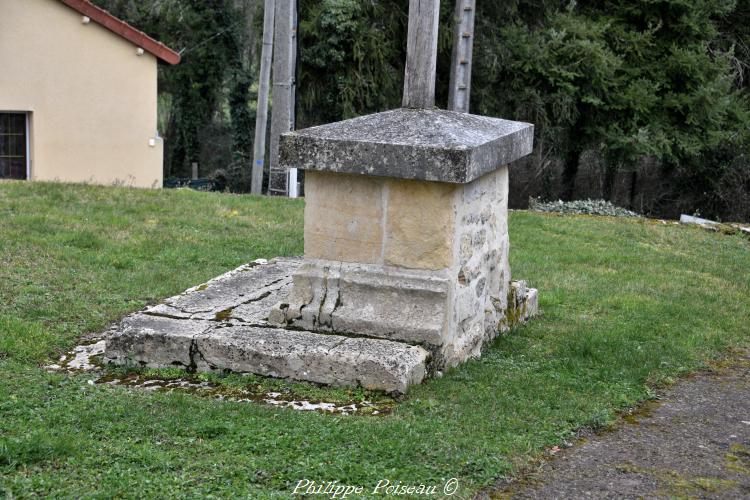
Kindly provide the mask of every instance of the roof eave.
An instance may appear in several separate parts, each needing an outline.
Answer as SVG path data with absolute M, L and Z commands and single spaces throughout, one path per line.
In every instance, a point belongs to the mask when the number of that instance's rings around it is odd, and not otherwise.
M 107 11 L 91 3 L 87 0 L 60 0 L 61 2 L 105 28 L 155 56 L 159 59 L 171 65 L 175 65 L 179 63 L 181 59 L 180 54 L 135 28 L 124 21 L 116 17 Z

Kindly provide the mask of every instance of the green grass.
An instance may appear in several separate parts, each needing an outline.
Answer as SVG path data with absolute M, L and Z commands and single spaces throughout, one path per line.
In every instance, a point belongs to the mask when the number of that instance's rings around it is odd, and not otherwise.
M 511 215 L 512 272 L 540 289 L 543 317 L 497 340 L 481 358 L 414 389 L 387 417 L 347 417 L 274 409 L 255 404 L 222 402 L 186 394 L 169 394 L 87 385 L 87 377 L 46 373 L 39 366 L 75 345 L 80 335 L 101 330 L 123 315 L 256 258 L 302 253 L 302 202 L 179 191 L 152 191 L 29 183 L 1 183 L 0 188 L 0 490 L 9 496 L 104 497 L 286 497 L 301 478 L 374 487 L 380 479 L 430 485 L 456 476 L 462 499 L 510 474 L 582 426 L 605 426 L 621 410 L 653 396 L 653 387 L 700 368 L 736 348 L 748 347 L 750 336 L 750 243 L 747 239 L 647 221 L 516 212 Z

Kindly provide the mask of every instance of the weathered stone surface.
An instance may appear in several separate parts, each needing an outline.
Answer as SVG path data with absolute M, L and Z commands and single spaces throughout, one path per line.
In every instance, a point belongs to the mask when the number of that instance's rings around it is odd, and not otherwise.
M 506 331 L 527 321 L 539 313 L 538 295 L 538 291 L 532 288 L 528 288 L 526 281 L 511 281 L 508 297 L 508 304 L 505 313 L 505 318 L 501 320 L 500 327 L 500 331 Z
M 275 259 L 269 262 L 244 266 L 168 300 L 172 305 L 154 306 L 126 318 L 107 335 L 104 359 L 110 363 L 158 368 L 176 366 L 199 371 L 228 370 L 336 385 L 355 385 L 392 392 L 406 392 L 410 384 L 419 383 L 426 375 L 458 361 L 450 356 L 466 356 L 480 348 L 485 335 L 482 321 L 472 323 L 474 330 L 467 334 L 463 325 L 458 334 L 447 335 L 446 305 L 453 281 L 446 271 L 438 272 L 318 261 L 301 264 L 297 259 Z M 506 303 L 512 317 L 523 320 L 536 311 L 536 290 L 529 290 L 524 295 L 525 284 L 514 283 Z M 276 315 L 269 322 L 290 325 L 294 330 L 272 327 L 266 320 L 269 314 Z M 300 267 L 295 279 L 304 282 L 292 290 L 292 273 Z M 349 335 L 360 331 L 370 332 L 371 339 Z M 473 303 L 468 303 L 464 315 L 476 314 Z M 256 277 L 255 288 L 247 280 L 249 273 Z M 304 303 L 292 312 L 289 303 Z M 308 326 L 325 333 L 305 331 Z
M 411 384 L 420 383 L 426 374 L 429 355 L 425 349 L 402 343 L 376 339 L 356 338 L 268 327 L 267 319 L 273 305 L 285 299 L 291 288 L 292 274 L 301 263 L 296 259 L 275 259 L 267 263 L 259 262 L 244 266 L 187 291 L 160 304 L 126 318 L 107 335 L 104 359 L 110 363 L 161 368 L 176 366 L 199 371 L 227 370 L 335 385 L 358 385 L 370 389 L 404 393 Z
M 456 277 L 447 327 L 448 337 L 443 354 L 445 365 L 454 366 L 472 357 L 478 357 L 484 344 L 494 338 L 502 331 L 501 322 L 506 316 L 510 271 L 508 262 L 509 242 L 507 231 L 508 166 L 505 166 L 461 187 L 456 206 L 456 221 L 452 239 L 454 243 L 454 257 L 452 271 Z
M 170 318 L 137 313 L 126 318 L 106 339 L 105 360 L 115 364 L 143 366 L 153 368 L 161 368 L 173 366 L 195 367 L 196 360 L 194 356 L 195 338 L 213 328 L 214 324 L 208 321 Z
M 317 200 L 319 187 L 331 195 L 330 185 L 340 181 L 344 187 L 355 183 L 359 192 L 369 185 L 368 196 L 375 201 L 382 197 L 382 259 L 363 260 L 358 263 L 345 262 L 349 243 L 344 240 L 342 250 L 330 251 L 331 259 L 314 259 L 322 253 L 311 254 L 295 274 L 292 289 L 287 298 L 281 300 L 269 318 L 271 324 L 314 331 L 371 336 L 421 344 L 433 353 L 432 368 L 440 370 L 479 355 L 485 343 L 525 318 L 514 301 L 509 301 L 510 288 L 509 243 L 507 217 L 508 169 L 506 165 L 467 184 L 452 184 L 314 172 L 311 196 Z M 326 203 L 341 206 L 339 212 L 346 213 L 348 205 L 356 205 L 356 196 L 348 197 L 348 191 L 336 190 L 338 197 L 326 196 Z M 322 221 L 319 211 L 306 214 L 306 225 L 313 216 Z M 336 247 L 337 242 L 328 240 L 327 245 Z
M 441 110 L 398 109 L 284 134 L 281 141 L 280 160 L 283 166 L 295 166 L 310 170 L 456 183 L 467 183 L 531 153 L 533 148 L 533 125 L 524 123 Z
M 530 319 L 539 314 L 538 291 L 539 290 L 531 288 L 527 290 L 527 295 L 525 301 L 524 314 L 521 321 L 526 321 Z
M 358 385 L 368 389 L 405 393 L 410 385 L 420 383 L 425 376 L 428 357 L 427 351 L 419 347 L 383 340 L 355 338 L 250 326 L 222 326 L 208 321 L 157 317 L 139 314 L 125 320 L 119 329 L 108 337 L 104 360 L 115 364 L 144 366 L 154 368 L 181 367 L 202 371 L 224 370 L 335 385 Z
M 206 320 L 227 319 L 231 316 L 231 312 L 244 304 L 249 304 L 262 300 L 268 296 L 277 294 L 291 284 L 291 275 L 301 263 L 301 259 L 287 258 L 278 258 L 268 262 L 258 261 L 245 265 L 188 290 L 181 294 L 167 299 L 161 304 L 145 309 L 143 313 L 168 317 L 200 319 Z
M 277 329 L 249 327 L 221 328 L 197 339 L 198 352 L 208 365 L 237 372 L 247 372 L 268 376 L 308 381 L 333 385 L 358 385 L 368 389 L 405 393 L 410 385 L 420 383 L 425 376 L 428 353 L 423 348 L 384 340 L 356 338 Z
M 680 223 L 685 224 L 690 224 L 704 226 L 718 225 L 718 222 L 706 219 L 693 216 L 685 215 L 687 214 L 682 214 L 680 218 Z
M 226 311 L 220 318 L 223 316 L 223 321 L 234 324 L 242 324 L 254 326 L 266 326 L 269 314 L 274 305 L 288 294 L 292 284 L 292 279 L 290 275 L 284 282 L 284 286 L 276 291 L 256 300 L 245 302 L 232 309 Z
M 457 187 L 451 184 L 419 181 L 397 180 L 393 179 L 388 181 L 387 206 L 387 214 L 385 224 L 384 264 L 416 269 L 432 269 L 437 270 L 450 267 L 452 260 L 452 236 L 454 220 Z
M 284 326 L 314 331 L 363 335 L 435 346 L 443 344 L 445 321 L 445 305 L 448 299 L 450 278 L 446 272 L 410 270 L 385 266 L 347 263 L 320 260 L 305 262 L 294 275 L 294 284 L 289 296 L 275 307 L 276 311 L 269 317 L 269 322 Z
M 333 180 L 334 174 L 310 171 L 306 174 L 305 235 L 305 257 L 309 259 L 326 258 L 351 262 L 374 263 L 382 261 L 384 210 L 384 200 L 383 189 L 385 180 L 368 177 L 351 175 L 339 175 Z

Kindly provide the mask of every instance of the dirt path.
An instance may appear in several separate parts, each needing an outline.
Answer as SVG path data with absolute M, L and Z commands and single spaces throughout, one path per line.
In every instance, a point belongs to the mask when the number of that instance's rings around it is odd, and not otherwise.
M 679 383 L 661 399 L 660 404 L 650 405 L 615 431 L 593 436 L 579 445 L 562 452 L 529 478 L 493 495 L 500 498 L 568 499 L 591 498 L 750 498 L 750 356 L 746 355 L 742 360 L 718 373 L 701 374 Z

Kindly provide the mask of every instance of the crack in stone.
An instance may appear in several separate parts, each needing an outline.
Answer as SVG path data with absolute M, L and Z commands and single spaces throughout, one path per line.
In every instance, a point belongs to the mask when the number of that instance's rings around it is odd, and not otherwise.
M 164 305 L 178 310 L 183 313 L 191 316 L 191 318 L 197 314 L 201 314 L 210 313 L 214 308 L 209 309 L 191 310 L 182 308 L 169 303 L 165 301 Z
M 337 331 L 334 325 L 334 321 L 336 312 L 341 305 L 343 305 L 341 298 L 341 293 L 340 278 L 337 282 L 336 290 L 337 294 L 336 301 L 330 315 L 330 327 L 333 332 Z
M 289 274 L 284 276 L 263 286 L 262 288 L 267 288 L 279 283 L 290 278 Z
M 195 360 L 196 353 L 200 352 L 198 351 L 197 341 L 196 337 L 191 338 L 191 343 L 189 347 L 189 365 L 185 368 L 189 373 L 193 373 L 197 372 L 197 364 Z
M 332 352 L 333 351 L 342 345 L 348 340 L 350 339 L 346 338 L 343 338 L 328 349 L 328 354 L 329 356 Z
M 190 321 L 193 317 L 184 317 L 153 311 L 143 311 L 142 314 L 149 316 L 170 319 L 186 321 Z M 189 314 L 188 312 L 184 314 Z
M 183 314 L 190 315 L 190 318 L 179 318 L 175 317 L 172 319 L 194 319 L 194 315 L 212 313 L 216 307 L 205 309 L 194 309 L 182 307 L 174 303 L 180 298 L 189 297 L 205 291 L 206 289 L 200 290 L 190 290 L 170 299 L 165 300 L 162 305 L 176 309 Z M 278 291 L 291 282 L 289 273 L 268 283 L 265 284 L 252 291 L 257 292 L 258 290 L 269 289 L 255 298 L 243 301 L 229 309 L 232 309 L 253 302 L 261 300 L 267 297 L 273 292 Z M 225 309 L 217 312 L 217 314 L 229 310 Z M 152 314 L 147 313 L 155 316 L 163 313 Z M 210 280 L 208 286 L 215 280 Z M 273 287 L 279 284 L 280 282 L 282 286 Z M 171 317 L 165 315 L 162 317 Z M 255 264 L 256 266 L 261 264 Z
M 276 326 L 271 324 L 259 326 L 262 328 L 270 328 L 298 332 L 330 336 L 340 336 L 349 339 L 356 339 L 373 340 L 386 341 L 414 347 L 422 347 L 429 351 L 431 349 L 440 349 L 440 346 L 430 344 L 378 336 L 356 333 L 345 331 L 321 330 L 317 330 L 313 331 L 304 327 L 295 325 L 289 324 Z
M 198 347 L 198 338 L 207 334 L 213 327 L 209 326 L 200 333 L 195 335 L 191 339 L 191 343 L 189 347 L 189 364 L 186 368 L 187 371 L 191 373 L 197 373 L 198 365 L 196 361 L 196 356 L 200 356 L 204 364 L 213 370 L 217 367 L 209 363 Z
M 234 310 L 242 306 L 263 300 L 272 294 L 272 291 L 268 291 L 254 298 L 245 301 L 238 304 L 222 310 L 216 312 L 214 319 L 208 321 L 218 321 L 222 322 L 226 321 L 230 319 L 238 319 L 231 316 Z
M 335 287 L 336 295 L 336 300 L 334 306 L 329 315 L 328 322 L 325 326 L 329 327 L 334 333 L 336 330 L 333 324 L 336 311 L 342 303 L 341 298 L 341 280 L 342 264 L 339 264 L 338 269 L 337 277 L 333 285 Z M 327 293 L 326 296 L 327 299 Z
M 328 286 L 329 270 L 326 266 L 324 269 L 324 275 L 322 279 L 323 292 L 323 296 L 319 303 L 318 312 L 317 316 L 313 316 L 313 328 L 317 328 L 320 326 L 326 326 L 321 323 L 322 312 L 328 293 Z

